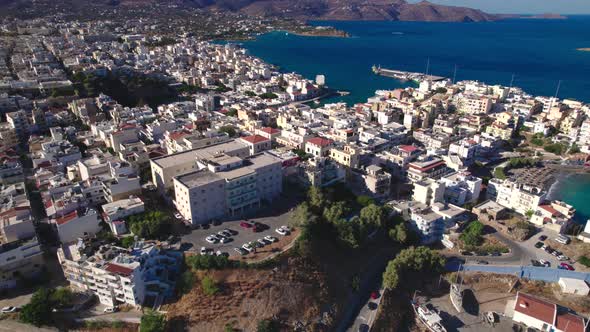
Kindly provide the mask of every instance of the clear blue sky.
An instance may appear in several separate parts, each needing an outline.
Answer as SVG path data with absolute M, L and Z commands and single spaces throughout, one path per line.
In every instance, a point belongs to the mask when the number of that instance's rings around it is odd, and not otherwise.
M 429 0 L 430 2 L 448 5 L 462 6 L 480 9 L 490 13 L 519 13 L 523 14 L 528 13 L 534 14 L 541 13 L 580 14 L 590 14 L 590 0 Z M 410 0 L 410 2 L 418 2 L 421 0 Z

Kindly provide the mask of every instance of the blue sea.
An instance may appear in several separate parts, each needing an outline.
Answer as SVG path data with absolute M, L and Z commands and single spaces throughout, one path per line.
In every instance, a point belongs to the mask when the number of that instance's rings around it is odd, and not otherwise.
M 371 65 L 380 65 L 385 68 L 419 72 L 425 72 L 429 61 L 431 74 L 452 78 L 457 65 L 457 80 L 478 80 L 488 83 L 509 85 L 514 74 L 514 85 L 521 87 L 531 94 L 553 96 L 560 80 L 562 81 L 558 96 L 590 102 L 590 52 L 578 52 L 577 48 L 590 47 L 590 16 L 573 16 L 566 20 L 518 19 L 495 22 L 471 23 L 382 22 L 314 22 L 315 25 L 331 25 L 350 34 L 352 38 L 324 37 L 307 37 L 277 32 L 266 34 L 243 44 L 252 54 L 280 67 L 281 71 L 294 71 L 312 79 L 318 74 L 326 75 L 327 84 L 334 88 L 351 91 L 351 95 L 340 99 L 350 103 L 363 102 L 378 89 L 389 89 L 405 86 L 400 82 L 390 78 L 376 76 L 371 71 Z
M 314 22 L 315 25 L 331 25 L 350 34 L 352 38 L 298 36 L 281 32 L 275 32 L 259 36 L 256 40 L 242 43 L 251 54 L 277 66 L 284 72 L 294 71 L 312 79 L 318 74 L 324 74 L 329 87 L 352 92 L 349 96 L 335 98 L 331 101 L 343 100 L 349 103 L 363 102 L 377 90 L 401 87 L 408 85 L 390 78 L 377 76 L 371 72 L 371 65 L 380 65 L 385 68 L 419 72 L 425 72 L 429 63 L 429 73 L 452 78 L 456 68 L 456 80 L 477 80 L 492 84 L 509 85 L 514 74 L 514 85 L 534 95 L 554 96 L 560 80 L 559 97 L 590 102 L 590 52 L 581 52 L 577 48 L 590 48 L 590 16 L 572 16 L 566 20 L 515 19 L 496 22 L 470 23 L 380 22 Z M 572 204 L 577 210 L 577 221 L 583 223 L 590 215 L 590 175 L 574 175 L 564 179 L 553 188 L 551 196 Z

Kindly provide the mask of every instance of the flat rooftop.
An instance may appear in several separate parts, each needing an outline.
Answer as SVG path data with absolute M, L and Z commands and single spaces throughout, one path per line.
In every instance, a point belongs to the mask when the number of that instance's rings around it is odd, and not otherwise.
M 247 148 L 246 144 L 235 140 L 223 142 L 202 148 L 197 148 L 161 157 L 152 159 L 154 163 L 163 168 L 172 167 L 172 166 L 192 162 L 197 158 L 200 159 L 212 159 L 220 153 L 229 153 L 241 149 Z

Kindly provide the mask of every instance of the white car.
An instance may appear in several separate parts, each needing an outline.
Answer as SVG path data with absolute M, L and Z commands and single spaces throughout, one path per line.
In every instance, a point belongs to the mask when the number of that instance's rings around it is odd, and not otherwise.
M 241 247 L 245 250 L 250 253 L 250 252 L 254 251 L 254 247 L 252 246 L 248 243 L 246 244 L 245 244 Z
M 220 243 L 221 242 L 223 244 L 230 242 L 230 239 L 226 237 L 221 237 Z
M 278 239 L 272 236 L 268 235 L 264 237 L 265 240 L 270 242 L 273 243 L 278 241 Z
M 550 262 L 543 259 L 542 259 L 538 261 L 540 262 L 539 263 L 546 267 L 550 267 Z
M 275 231 L 279 234 L 284 236 L 289 234 L 290 230 L 287 226 L 281 226 L 281 227 L 276 229 Z
M 6 306 L 8 307 L 3 307 L 0 311 L 2 313 L 13 313 L 18 311 L 19 309 L 18 307 L 10 306 Z
M 268 244 L 264 239 L 258 239 L 257 242 L 258 243 L 262 246 L 264 246 Z
M 565 261 L 569 260 L 569 257 L 564 255 L 560 255 L 556 258 L 559 258 L 557 259 L 561 261 Z
M 217 243 L 218 240 L 217 237 L 209 236 L 205 238 L 207 239 L 206 240 L 207 242 L 212 244 Z
M 117 311 L 119 309 L 116 307 L 108 307 L 103 310 L 106 313 L 113 313 Z
M 177 212 L 178 213 L 174 213 L 174 217 L 177 219 L 183 219 L 183 217 Z
M 201 247 L 200 251 L 200 255 L 207 255 L 210 249 L 209 249 L 205 247 Z

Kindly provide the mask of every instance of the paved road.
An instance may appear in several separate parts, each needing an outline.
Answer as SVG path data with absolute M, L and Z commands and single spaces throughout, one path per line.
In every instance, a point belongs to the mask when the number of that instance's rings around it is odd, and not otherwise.
M 564 277 L 584 280 L 590 283 L 590 273 L 580 272 L 549 268 L 528 266 L 506 266 L 484 265 L 464 265 L 463 268 L 466 271 L 474 271 L 513 275 L 524 278 L 549 282 L 557 282 L 560 277 Z
M 492 236 L 499 240 L 509 247 L 510 253 L 498 257 L 488 256 L 483 257 L 479 256 L 472 256 L 454 255 L 455 257 L 459 257 L 465 260 L 465 264 L 476 264 L 476 261 L 480 260 L 484 260 L 488 262 L 492 265 L 500 265 L 523 266 L 531 265 L 531 260 L 538 260 L 543 259 L 550 262 L 552 267 L 557 267 L 561 262 L 554 256 L 544 251 L 544 250 L 535 248 L 535 243 L 539 242 L 539 236 L 544 235 L 552 239 L 557 237 L 558 233 L 544 229 L 523 242 L 518 242 L 511 239 L 499 232 L 492 233 Z
M 347 331 L 350 332 L 357 332 L 362 324 L 366 324 L 371 328 L 373 324 L 376 317 L 381 300 L 383 296 L 383 289 L 378 290 L 379 296 L 376 300 L 369 298 L 360 311 L 354 323 Z

